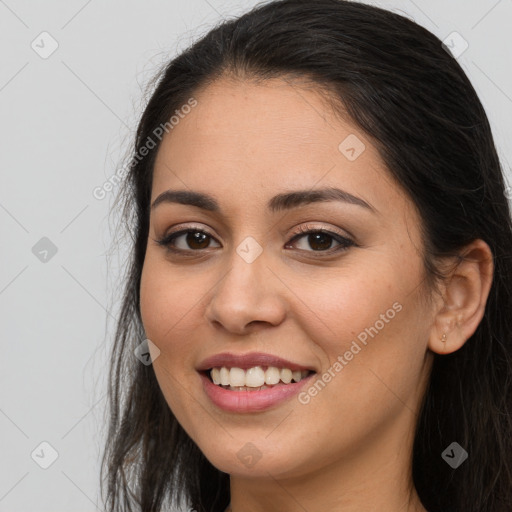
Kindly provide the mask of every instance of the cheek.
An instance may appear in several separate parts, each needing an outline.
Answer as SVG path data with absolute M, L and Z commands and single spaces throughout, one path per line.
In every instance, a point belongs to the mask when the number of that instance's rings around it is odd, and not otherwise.
M 328 274 L 324 272 L 323 279 L 303 281 L 303 294 L 309 307 L 317 317 L 319 322 L 324 325 L 325 339 L 330 341 L 328 345 L 331 353 L 347 350 L 351 342 L 356 339 L 363 343 L 371 339 L 383 339 L 381 344 L 386 350 L 403 349 L 403 345 L 410 345 L 407 339 L 409 333 L 413 334 L 421 326 L 424 319 L 419 295 L 421 291 L 420 283 L 422 278 L 421 261 L 417 258 L 408 258 L 404 253 L 399 259 L 383 252 L 367 254 L 350 261 L 350 265 L 341 270 L 337 269 Z
M 318 383 L 318 395 L 312 390 L 311 402 L 317 401 L 319 415 L 326 414 L 327 409 L 319 404 L 334 403 L 347 413 L 358 411 L 362 414 L 372 410 L 376 412 L 389 405 L 403 406 L 397 396 L 405 398 L 417 387 L 426 350 L 427 321 L 419 300 L 420 291 L 412 292 L 421 274 L 404 274 L 399 266 L 382 265 L 378 267 L 374 265 L 363 265 L 364 272 L 354 269 L 340 277 L 333 274 L 321 285 L 313 280 L 303 281 L 302 286 L 304 301 L 309 308 L 309 313 L 304 307 L 301 329 L 308 333 L 308 337 L 316 342 L 324 362 L 324 372 L 319 378 L 326 384 Z
M 146 334 L 149 339 L 154 340 L 159 347 L 177 339 L 188 339 L 194 326 L 190 325 L 190 321 L 194 318 L 193 312 L 194 308 L 201 307 L 200 300 L 204 291 L 193 272 L 183 269 L 172 268 L 170 264 L 161 258 L 154 255 L 148 254 L 145 261 L 141 277 L 140 296 L 140 305 L 141 315 Z
M 400 295 L 390 273 L 373 272 L 366 267 L 354 267 L 350 269 L 336 269 L 332 272 L 326 273 L 324 268 L 322 276 L 317 279 L 308 278 L 297 284 L 297 297 L 305 304 L 301 307 L 305 313 L 297 318 L 303 330 L 310 333 L 313 340 L 323 340 L 319 344 L 326 350 L 331 358 L 348 350 L 351 341 L 359 335 L 364 340 L 365 329 L 369 328 L 377 322 L 380 331 L 384 326 L 381 314 L 387 320 L 395 318 L 397 307 L 393 308 L 393 304 L 400 300 Z M 382 275 L 388 275 L 387 281 L 383 279 Z M 318 335 L 312 335 L 315 329 Z
M 142 272 L 140 290 L 140 310 L 146 336 L 159 348 L 160 353 L 153 363 L 155 375 L 167 403 L 180 422 L 188 431 L 193 423 L 192 418 L 199 414 L 194 401 L 188 399 L 198 386 L 199 378 L 193 369 L 193 360 L 197 350 L 194 333 L 199 331 L 197 308 L 201 307 L 200 300 L 204 292 L 194 274 L 184 269 L 174 268 L 159 255 L 148 251 Z M 188 435 L 194 435 L 190 430 Z

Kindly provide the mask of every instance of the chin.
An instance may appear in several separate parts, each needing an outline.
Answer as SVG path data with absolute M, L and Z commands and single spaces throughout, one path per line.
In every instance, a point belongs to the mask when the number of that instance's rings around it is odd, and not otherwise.
M 279 476 L 286 477 L 296 476 L 308 472 L 305 464 L 302 472 L 291 458 L 293 453 L 278 452 L 272 449 L 272 455 L 265 455 L 265 448 L 260 449 L 254 444 L 248 441 L 238 449 L 232 449 L 221 454 L 210 450 L 201 450 L 213 466 L 223 472 L 233 475 L 250 478 L 266 478 Z

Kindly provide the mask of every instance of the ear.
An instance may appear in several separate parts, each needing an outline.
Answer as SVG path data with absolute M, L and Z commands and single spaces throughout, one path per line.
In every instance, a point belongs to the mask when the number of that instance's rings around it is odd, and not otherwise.
M 434 353 L 445 354 L 454 352 L 463 346 L 466 341 L 472 336 L 483 317 L 486 303 L 492 283 L 494 268 L 492 251 L 483 240 L 477 239 L 463 249 L 460 255 L 462 259 L 451 272 L 442 286 L 442 298 L 441 305 L 437 311 L 431 331 L 428 346 Z

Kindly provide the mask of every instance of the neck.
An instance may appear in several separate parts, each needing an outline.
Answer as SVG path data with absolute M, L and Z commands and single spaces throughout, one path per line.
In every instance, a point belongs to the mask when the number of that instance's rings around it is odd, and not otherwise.
M 301 510 L 312 512 L 324 512 L 328 510 L 339 512 L 359 512 L 363 510 L 367 512 L 427 512 L 413 487 L 399 486 L 389 478 L 389 472 L 386 477 L 376 480 L 371 477 L 366 481 L 352 482 L 340 485 L 339 480 L 335 483 L 329 480 L 318 482 L 317 477 L 307 481 L 270 479 L 257 482 L 231 478 L 231 502 L 226 512 L 294 512 Z M 382 470 L 387 471 L 387 467 Z

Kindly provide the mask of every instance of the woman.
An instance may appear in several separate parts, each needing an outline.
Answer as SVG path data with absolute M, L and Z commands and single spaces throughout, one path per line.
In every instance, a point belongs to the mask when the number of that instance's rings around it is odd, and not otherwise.
M 110 391 L 111 418 L 104 458 L 108 511 L 169 509 L 180 504 L 200 512 L 255 511 L 503 512 L 512 510 L 512 406 L 511 275 L 512 227 L 502 172 L 485 112 L 464 71 L 435 36 L 408 19 L 376 7 L 339 0 L 282 0 L 268 3 L 214 29 L 167 65 L 140 121 L 123 195 L 125 218 L 134 242 L 112 359 Z

